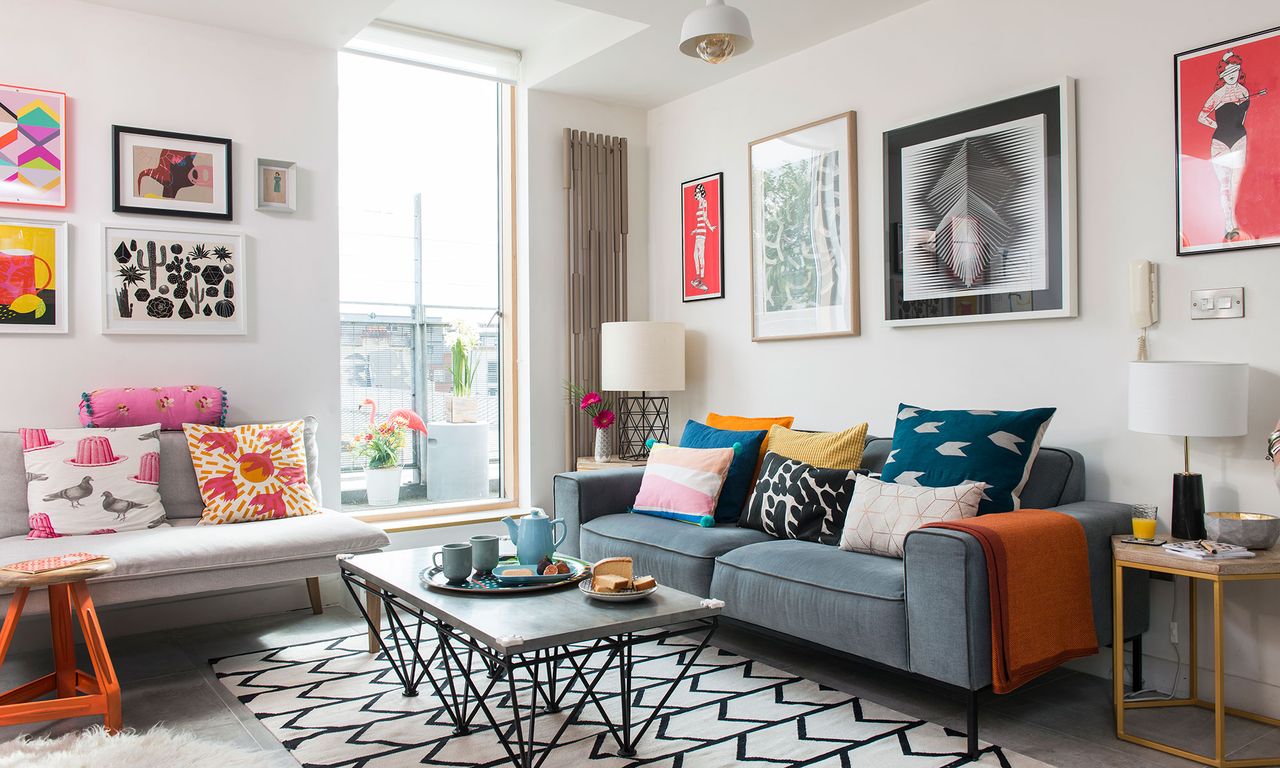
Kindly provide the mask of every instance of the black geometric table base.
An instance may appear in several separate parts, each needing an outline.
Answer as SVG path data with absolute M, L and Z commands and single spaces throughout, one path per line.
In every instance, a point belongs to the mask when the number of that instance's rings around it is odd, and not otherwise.
M 344 570 L 341 576 L 408 697 L 415 696 L 425 678 L 449 715 L 456 736 L 469 733 L 477 714 L 482 713 L 516 768 L 539 768 L 590 703 L 618 745 L 617 755 L 629 758 L 708 644 L 718 625 L 716 616 L 689 622 L 672 629 L 638 635 L 631 633 L 597 639 L 590 643 L 548 648 L 525 653 L 500 653 L 386 591 L 373 588 Z M 636 645 L 702 632 L 701 640 L 680 665 L 680 670 L 648 717 L 640 724 L 633 722 L 633 649 Z M 561 712 L 569 695 L 579 693 L 568 714 L 549 740 L 536 739 L 537 714 Z M 619 674 L 620 723 L 611 718 L 597 687 L 612 669 Z M 373 624 L 357 589 L 375 593 L 381 598 L 390 628 L 385 634 Z M 512 710 L 511 722 L 500 723 L 488 703 L 495 689 Z M 419 649 L 424 627 L 435 632 L 438 641 L 432 653 L 424 659 Z M 517 684 L 521 676 L 529 681 L 528 702 L 522 703 Z M 590 669 L 591 658 L 600 653 L 607 654 L 599 669 Z M 443 685 L 432 673 L 443 666 Z

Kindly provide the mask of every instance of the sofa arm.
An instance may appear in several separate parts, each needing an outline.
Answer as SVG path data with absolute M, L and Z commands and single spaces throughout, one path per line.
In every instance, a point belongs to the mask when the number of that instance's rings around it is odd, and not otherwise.
M 942 529 L 925 529 L 912 532 L 905 541 L 904 556 L 910 668 L 913 673 L 975 690 L 991 684 L 991 651 L 990 602 L 985 555 L 979 542 L 968 534 Z M 1085 530 L 1095 626 L 1100 646 L 1111 645 L 1112 568 L 1111 536 L 1129 529 L 1130 505 L 1087 501 L 1052 508 L 1077 519 Z M 1148 583 L 1145 572 L 1127 571 L 1125 585 L 1125 638 L 1131 638 L 1146 630 L 1148 621 Z
M 580 556 L 580 529 L 583 524 L 601 516 L 626 512 L 636 499 L 644 472 L 644 467 L 627 468 L 556 474 L 553 483 L 555 517 L 566 521 L 566 536 L 560 550 L 575 556 Z

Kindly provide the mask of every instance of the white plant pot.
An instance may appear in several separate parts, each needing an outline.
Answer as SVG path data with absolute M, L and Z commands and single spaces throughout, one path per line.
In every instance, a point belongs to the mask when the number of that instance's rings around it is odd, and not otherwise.
M 451 423 L 474 423 L 478 421 L 478 403 L 475 397 L 463 397 L 451 396 L 448 400 L 448 418 Z
M 370 506 L 394 506 L 399 502 L 402 468 L 397 466 L 385 468 L 365 468 L 367 501 Z

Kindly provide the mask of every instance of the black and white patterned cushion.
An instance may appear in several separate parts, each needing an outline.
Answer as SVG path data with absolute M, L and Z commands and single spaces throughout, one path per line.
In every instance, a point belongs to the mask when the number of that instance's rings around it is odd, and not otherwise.
M 764 459 L 759 476 L 739 524 L 744 527 L 758 529 L 775 537 L 811 541 L 833 545 L 838 544 L 859 471 L 821 468 L 768 451 Z

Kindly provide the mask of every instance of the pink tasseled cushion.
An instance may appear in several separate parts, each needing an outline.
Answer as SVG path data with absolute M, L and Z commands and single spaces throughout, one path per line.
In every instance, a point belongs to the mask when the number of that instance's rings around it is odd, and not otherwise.
M 160 422 L 162 430 L 181 430 L 184 423 L 225 426 L 227 403 L 225 391 L 218 387 L 203 385 L 107 388 L 84 393 L 80 405 L 80 420 L 83 426 L 101 428 L 135 426 Z

